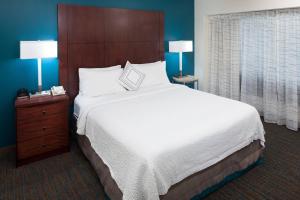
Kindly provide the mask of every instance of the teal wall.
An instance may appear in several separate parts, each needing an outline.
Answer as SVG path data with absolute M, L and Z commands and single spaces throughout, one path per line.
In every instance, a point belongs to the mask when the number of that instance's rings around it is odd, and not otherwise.
M 37 63 L 33 60 L 19 60 L 19 41 L 24 40 L 57 40 L 57 3 L 65 3 L 106 7 L 124 8 L 148 10 L 160 10 L 165 12 L 165 39 L 167 48 L 167 41 L 174 40 L 194 40 L 194 0 L 1 0 L 0 5 L 0 85 L 1 89 L 0 96 L 0 147 L 15 144 L 15 124 L 14 101 L 16 91 L 20 88 L 27 88 L 34 91 L 37 87 Z M 54 59 L 43 60 L 43 88 L 48 89 L 54 85 L 58 85 L 58 61 Z M 178 73 L 178 55 L 166 53 L 167 68 L 169 76 Z M 193 53 L 186 53 L 183 59 L 184 73 L 194 74 L 194 57 Z

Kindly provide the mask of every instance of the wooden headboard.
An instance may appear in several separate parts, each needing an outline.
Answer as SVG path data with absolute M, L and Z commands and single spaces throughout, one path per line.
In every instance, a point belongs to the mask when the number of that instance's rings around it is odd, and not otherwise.
M 58 6 L 58 55 L 59 61 L 60 83 L 67 91 L 72 101 L 78 93 L 79 87 L 78 68 L 82 67 L 87 68 L 106 67 L 120 64 L 124 66 L 127 60 L 134 63 L 142 63 L 153 62 L 159 60 L 164 60 L 164 13 L 157 11 L 146 11 L 122 9 L 107 8 L 80 6 L 60 4 Z

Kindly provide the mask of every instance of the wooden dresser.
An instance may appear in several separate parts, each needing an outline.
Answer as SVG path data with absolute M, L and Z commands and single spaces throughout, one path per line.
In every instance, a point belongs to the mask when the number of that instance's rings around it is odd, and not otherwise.
M 17 166 L 18 166 L 54 155 L 69 151 L 69 128 L 68 124 L 69 106 L 69 98 L 66 94 L 61 96 L 52 96 L 38 97 L 30 99 L 18 99 L 15 101 L 16 115 L 17 141 L 16 142 L 17 151 L 16 162 Z

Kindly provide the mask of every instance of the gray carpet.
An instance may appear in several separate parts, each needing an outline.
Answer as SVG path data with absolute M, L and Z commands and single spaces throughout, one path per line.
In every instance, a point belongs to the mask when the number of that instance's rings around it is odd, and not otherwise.
M 97 178 L 96 174 L 91 167 L 80 151 L 77 145 L 74 143 L 71 148 L 71 152 L 27 165 L 16 169 L 14 153 L 7 153 L 0 156 L 0 200 L 21 199 L 58 199 L 66 200 L 71 199 L 100 200 L 104 199 L 104 195 L 103 188 Z M 267 199 L 296 200 L 300 199 L 300 133 L 291 131 L 281 126 L 265 124 L 267 142 L 267 146 L 265 154 L 264 163 L 258 166 L 239 178 L 227 184 L 222 188 L 211 194 L 205 199 L 210 200 L 260 200 Z

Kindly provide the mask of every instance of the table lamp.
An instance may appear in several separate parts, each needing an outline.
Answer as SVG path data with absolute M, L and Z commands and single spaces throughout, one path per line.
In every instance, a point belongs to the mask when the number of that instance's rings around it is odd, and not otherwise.
M 47 58 L 56 58 L 57 56 L 57 41 L 20 41 L 20 59 L 37 59 L 38 69 L 38 91 L 34 96 L 48 95 L 51 92 L 43 92 L 42 89 L 42 60 L 40 59 Z
M 193 52 L 193 41 L 170 41 L 169 44 L 169 52 L 179 53 L 179 63 L 180 77 L 182 77 L 182 53 L 185 52 Z

